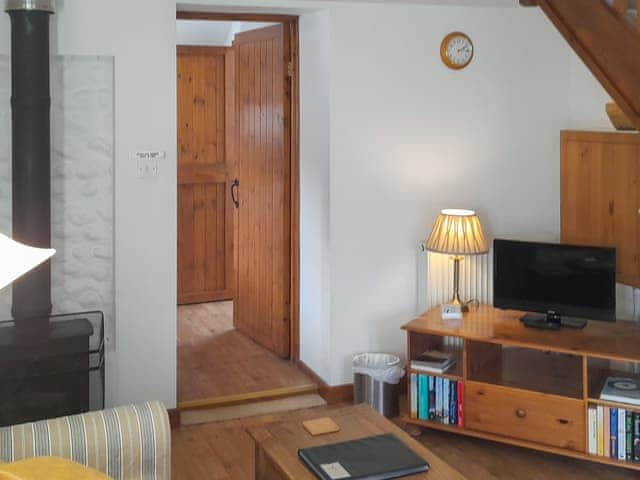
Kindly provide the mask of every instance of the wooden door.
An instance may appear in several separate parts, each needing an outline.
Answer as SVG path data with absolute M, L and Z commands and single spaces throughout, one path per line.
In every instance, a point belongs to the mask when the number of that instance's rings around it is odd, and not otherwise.
M 638 206 L 639 146 L 636 140 L 625 141 L 626 135 L 592 133 L 575 134 L 563 132 L 561 171 L 561 236 L 563 242 L 580 245 L 617 247 L 617 282 L 640 287 L 640 261 L 638 252 L 639 218 Z
M 228 153 L 232 142 L 227 142 L 230 109 L 229 102 L 234 98 L 227 94 L 226 84 L 229 71 L 228 49 L 215 47 L 178 47 L 177 56 L 178 128 L 178 304 L 185 304 L 233 299 L 234 276 L 233 271 L 233 208 L 230 196 L 231 183 L 231 163 Z
M 236 67 L 237 128 L 237 169 L 239 181 L 239 207 L 237 211 L 237 285 L 234 314 L 235 328 L 285 359 L 290 355 L 290 283 L 291 262 L 290 209 L 290 83 L 287 73 L 289 53 L 288 31 L 279 25 L 273 27 L 237 34 L 234 44 Z

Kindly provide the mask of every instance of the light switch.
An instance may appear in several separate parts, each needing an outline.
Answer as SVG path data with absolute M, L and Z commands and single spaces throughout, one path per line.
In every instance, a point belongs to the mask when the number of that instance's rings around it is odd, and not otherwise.
M 161 160 L 166 158 L 166 152 L 158 151 L 141 151 L 131 154 L 132 159 L 136 161 L 137 173 L 137 178 L 154 178 L 158 176 L 159 172 L 159 164 Z

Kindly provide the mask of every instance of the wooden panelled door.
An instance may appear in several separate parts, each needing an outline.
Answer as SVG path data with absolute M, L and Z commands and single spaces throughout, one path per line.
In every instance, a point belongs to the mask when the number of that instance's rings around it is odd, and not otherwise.
M 178 304 L 185 304 L 233 299 L 234 276 L 233 271 L 233 207 L 230 197 L 232 181 L 228 151 L 232 142 L 227 142 L 229 113 L 233 114 L 233 103 L 229 109 L 230 96 L 225 94 L 225 86 L 229 72 L 228 57 L 231 49 L 214 47 L 177 47 L 178 132 Z
M 618 282 L 632 286 L 640 284 L 640 259 L 637 253 L 640 230 L 638 219 L 640 201 L 638 190 L 640 179 L 640 150 L 634 135 L 606 134 L 588 132 L 582 133 L 562 132 L 561 184 L 561 242 L 577 245 L 607 246 L 616 248 L 616 278 Z
M 291 82 L 288 75 L 289 59 L 289 31 L 282 25 L 236 34 L 234 45 L 236 67 L 237 131 L 237 169 L 239 181 L 239 207 L 237 211 L 237 289 L 235 299 L 234 322 L 236 329 L 285 359 L 290 355 L 291 208 L 290 169 Z

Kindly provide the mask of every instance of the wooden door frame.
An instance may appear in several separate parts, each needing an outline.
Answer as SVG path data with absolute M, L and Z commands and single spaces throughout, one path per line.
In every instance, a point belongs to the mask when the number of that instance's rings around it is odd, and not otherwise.
M 290 325 L 290 362 L 298 362 L 300 357 L 300 251 L 300 96 L 299 73 L 299 35 L 298 29 L 299 17 L 290 15 L 255 14 L 249 13 L 227 13 L 176 11 L 176 20 L 242 21 L 283 23 L 285 29 L 289 28 L 290 38 L 290 54 L 293 67 L 291 71 L 291 102 L 290 175 L 290 217 L 291 221 L 290 242 L 290 303 L 289 307 Z

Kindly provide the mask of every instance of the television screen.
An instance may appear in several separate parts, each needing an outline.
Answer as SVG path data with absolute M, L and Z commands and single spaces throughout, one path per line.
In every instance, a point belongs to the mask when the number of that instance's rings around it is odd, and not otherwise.
M 494 244 L 494 307 L 544 313 L 553 309 L 563 316 L 610 321 L 615 321 L 616 300 L 615 289 L 615 275 L 616 253 L 614 248 L 588 247 L 495 239 Z

